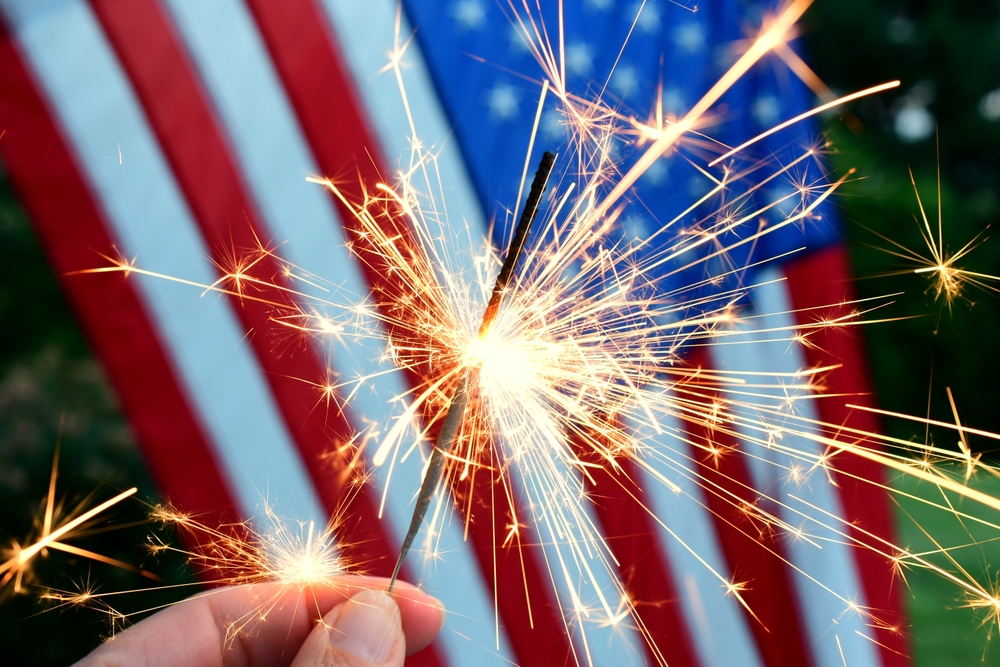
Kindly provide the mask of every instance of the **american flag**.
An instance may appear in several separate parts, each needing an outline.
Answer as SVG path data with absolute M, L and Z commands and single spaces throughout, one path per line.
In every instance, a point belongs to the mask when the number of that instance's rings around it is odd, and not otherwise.
M 279 242 L 282 257 L 360 295 L 375 281 L 346 249 L 345 210 L 303 176 L 321 174 L 374 183 L 394 171 L 410 147 L 405 111 L 393 76 L 381 74 L 398 33 L 416 36 L 405 57 L 408 100 L 425 143 L 436 146 L 452 218 L 500 246 L 506 235 L 504 208 L 514 204 L 541 75 L 505 5 L 487 0 L 403 0 L 401 16 L 394 0 L 0 0 L 4 32 L 0 46 L 0 154 L 59 274 L 95 267 L 101 253 L 138 259 L 143 268 L 200 282 L 213 283 L 234 248 L 254 248 L 257 239 Z M 184 510 L 253 517 L 263 493 L 294 518 L 322 518 L 338 508 L 346 492 L 325 472 L 324 453 L 384 411 L 384 398 L 405 392 L 404 379 L 384 375 L 342 414 L 317 415 L 315 391 L 296 379 L 370 372 L 380 350 L 292 349 L 270 334 L 267 309 L 207 296 L 166 281 L 98 274 L 63 278 L 63 287 L 114 385 L 162 493 Z M 679 475 L 680 494 L 648 484 L 645 500 L 676 537 L 653 521 L 617 486 L 593 511 L 620 562 L 620 575 L 670 666 L 906 665 L 907 651 L 902 604 L 889 561 L 870 551 L 831 541 L 820 550 L 794 541 L 748 539 L 731 507 Z M 570 88 L 585 96 L 604 91 L 624 113 L 645 113 L 659 102 L 665 115 L 684 113 L 736 57 L 733 47 L 759 27 L 769 7 L 739 0 L 710 0 L 696 10 L 663 0 L 582 0 L 565 6 L 566 66 Z M 450 613 L 440 638 L 407 665 L 567 665 L 580 638 L 566 630 L 539 550 L 526 549 L 524 563 L 493 559 L 494 533 L 476 521 L 465 540 L 460 523 L 444 527 L 441 563 L 412 562 L 403 574 L 443 600 Z M 792 325 L 806 308 L 843 301 L 851 293 L 848 263 L 835 218 L 827 207 L 817 220 L 768 236 L 733 260 L 745 264 L 805 247 L 786 262 L 767 263 L 763 277 L 780 278 L 754 291 L 752 309 L 776 327 Z M 787 488 L 774 466 L 742 458 L 727 462 L 726 478 L 781 499 L 790 492 L 870 533 L 892 539 L 888 500 L 874 487 L 851 478 L 881 479 L 873 464 L 843 456 L 833 477 L 815 473 L 803 488 Z M 864 402 L 870 387 L 859 337 L 829 330 L 810 348 L 763 342 L 708 348 L 699 363 L 718 368 L 780 372 L 842 363 L 826 380 L 827 391 Z M 781 61 L 769 58 L 729 92 L 714 137 L 733 145 L 808 108 L 814 98 Z M 365 541 L 371 573 L 388 575 L 409 519 L 422 465 L 415 458 L 395 470 L 383 519 L 376 518 L 384 472 L 352 503 L 352 539 Z M 707 181 L 682 160 L 660 160 L 638 184 L 618 233 L 641 238 L 691 204 Z M 597 627 L 588 631 L 590 656 L 600 666 L 654 663 L 637 631 Z M 805 414 L 830 423 L 877 431 L 869 415 L 850 413 L 841 400 L 807 404 Z M 759 620 L 753 619 L 679 542 L 680 538 L 716 570 L 751 579 L 746 598 Z M 816 128 L 804 122 L 760 147 L 771 154 L 817 142 Z M 544 109 L 539 143 L 556 151 L 566 144 L 565 129 L 553 107 Z M 887 620 L 873 628 L 803 574 Z M 780 198 L 791 185 L 782 181 L 760 195 Z M 556 17 L 555 2 L 544 2 L 542 15 Z M 531 621 L 522 579 L 531 593 Z

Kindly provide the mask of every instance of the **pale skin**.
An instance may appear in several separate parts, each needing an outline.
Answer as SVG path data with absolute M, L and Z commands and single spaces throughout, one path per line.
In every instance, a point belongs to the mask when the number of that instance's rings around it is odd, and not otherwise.
M 279 584 L 263 584 L 219 589 L 195 597 L 156 613 L 119 634 L 79 662 L 76 667 L 269 667 L 280 664 L 295 667 L 335 667 L 402 666 L 404 657 L 428 646 L 443 626 L 444 610 L 439 601 L 408 584 L 397 582 L 390 599 L 385 595 L 388 579 L 347 575 L 302 590 L 283 590 Z M 361 658 L 336 644 L 345 638 L 343 631 L 356 633 L 360 622 L 350 622 L 362 610 L 376 609 L 382 620 L 379 630 L 380 651 L 376 660 Z M 246 630 L 227 643 L 227 629 L 233 621 L 260 607 L 260 600 L 281 596 L 265 621 L 251 621 Z M 351 637 L 343 644 L 349 648 L 368 637 Z

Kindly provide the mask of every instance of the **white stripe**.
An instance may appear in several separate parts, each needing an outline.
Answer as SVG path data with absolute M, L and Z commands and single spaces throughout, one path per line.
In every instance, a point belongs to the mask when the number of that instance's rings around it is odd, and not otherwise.
M 822 469 L 808 470 L 823 448 L 809 439 L 783 434 L 780 445 L 804 452 L 804 457 L 796 458 L 775 449 L 760 446 L 751 451 L 758 460 L 750 466 L 755 488 L 787 505 L 778 511 L 782 519 L 818 541 L 790 540 L 785 543 L 788 558 L 794 565 L 844 598 L 863 606 L 865 601 L 852 548 L 843 544 L 844 538 L 815 523 L 819 522 L 843 531 L 844 526 L 792 498 L 797 497 L 836 516 L 844 516 L 839 495 Z M 792 577 L 817 667 L 843 667 L 844 661 L 853 667 L 873 667 L 881 664 L 876 645 L 858 634 L 871 636 L 871 630 L 857 613 L 849 611 L 845 603 L 801 574 L 795 573 Z M 763 315 L 752 326 L 771 333 L 747 335 L 747 344 L 711 347 L 713 360 L 719 369 L 777 373 L 792 373 L 809 367 L 799 346 L 788 341 L 759 342 L 788 337 L 780 330 L 796 325 L 786 282 L 773 282 L 756 288 L 753 293 L 753 313 Z M 797 415 L 805 419 L 820 419 L 814 401 L 802 400 L 793 404 Z M 777 388 L 756 390 L 774 396 L 776 400 L 757 399 L 760 403 L 778 407 L 786 397 L 785 390 Z M 790 466 L 798 466 L 808 473 L 808 479 L 799 484 L 787 478 Z M 757 280 L 762 283 L 782 279 L 780 269 L 771 268 L 758 275 Z M 784 422 L 780 418 L 766 417 L 767 421 L 779 429 Z M 787 428 L 803 429 L 802 423 L 788 419 Z M 775 378 L 761 377 L 757 381 L 775 383 Z M 837 643 L 838 636 L 845 657 L 842 661 Z M 746 432 L 749 437 L 761 438 L 761 434 Z M 754 447 L 752 443 L 744 439 L 745 446 Z M 793 395 L 802 391 L 787 390 Z M 740 339 L 727 338 L 727 343 Z
M 249 12 L 242 3 L 226 0 L 168 0 L 167 4 L 199 70 L 231 140 L 237 160 L 270 230 L 284 243 L 279 250 L 284 258 L 338 286 L 354 298 L 367 293 L 367 285 L 355 259 L 348 252 L 341 222 L 329 196 L 321 187 L 305 182 L 304 174 L 319 173 L 293 110 Z M 478 570 L 471 546 L 463 541 L 459 526 L 447 525 L 440 544 L 445 565 L 425 568 L 424 589 L 442 599 L 450 614 L 443 640 L 450 664 L 507 664 L 512 654 L 502 634 L 498 653 L 496 646 L 492 597 Z M 422 465 L 418 456 L 395 468 L 388 495 L 385 521 L 397 544 L 401 542 L 421 478 Z M 403 377 L 396 373 L 376 377 L 351 400 L 351 407 L 364 417 L 384 423 L 388 411 L 387 400 L 404 393 Z M 385 357 L 385 345 L 370 339 L 351 342 L 350 352 L 339 347 L 332 353 L 342 378 L 387 370 L 377 360 Z M 386 469 L 378 468 L 376 489 L 384 488 Z
M 207 283 L 216 277 L 199 231 L 129 83 L 89 6 L 83 1 L 32 3 L 3 0 L 3 11 L 52 106 L 79 162 L 127 257 L 137 257 L 140 267 Z M 228 301 L 212 296 L 198 299 L 197 291 L 161 280 L 132 278 L 141 298 L 149 306 L 194 409 L 217 448 L 225 474 L 235 490 L 245 516 L 252 516 L 263 494 L 269 491 L 281 506 L 304 518 L 323 516 L 299 458 Z
M 724 586 L 711 570 L 725 577 L 730 571 L 715 534 L 713 517 L 707 508 L 707 499 L 692 470 L 696 469 L 695 453 L 684 439 L 681 423 L 670 414 L 657 414 L 662 433 L 657 434 L 647 425 L 636 425 L 637 439 L 651 450 L 646 462 L 658 473 L 681 489 L 676 492 L 645 470 L 641 475 L 640 484 L 649 498 L 652 514 L 667 527 L 660 526 L 660 539 L 668 558 L 676 589 L 684 599 L 684 614 L 697 654 L 703 667 L 762 667 L 762 661 L 744 613 L 735 599 L 726 594 Z M 670 647 L 661 647 L 668 659 Z
M 395 28 L 398 0 L 321 0 L 341 49 L 382 145 L 383 153 L 392 164 L 408 165 L 411 145 L 409 122 L 396 80 L 391 72 L 378 74 L 387 64 L 395 43 Z M 464 247 L 455 248 L 452 270 L 458 272 L 471 271 L 474 255 L 488 244 L 486 221 L 450 124 L 438 98 L 431 76 L 416 39 L 412 39 L 403 61 L 406 93 L 420 142 L 429 150 L 436 153 L 447 205 L 446 235 L 455 237 Z M 410 40 L 414 33 L 403 13 L 399 30 L 400 42 Z

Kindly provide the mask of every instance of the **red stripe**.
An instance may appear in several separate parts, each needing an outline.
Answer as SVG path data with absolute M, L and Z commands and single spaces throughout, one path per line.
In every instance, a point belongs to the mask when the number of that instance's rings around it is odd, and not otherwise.
M 747 584 L 741 595 L 757 618 L 747 617 L 763 660 L 768 667 L 806 667 L 813 664 L 813 657 L 805 642 L 805 632 L 797 602 L 776 533 L 765 519 L 773 515 L 761 503 L 765 499 L 756 491 L 738 438 L 730 426 L 721 421 L 714 429 L 697 417 L 682 420 L 693 445 L 693 456 L 697 459 L 700 482 L 705 491 L 707 507 L 713 516 L 717 534 L 734 582 Z M 697 410 L 709 418 L 714 391 L 700 387 L 687 394 L 681 389 L 678 395 L 682 402 L 693 399 L 703 406 Z M 690 355 L 689 362 L 696 368 L 710 368 L 707 353 L 700 347 Z
M 651 664 L 658 664 L 665 658 L 671 667 L 692 667 L 700 664 L 691 645 L 691 635 L 684 619 L 682 604 L 669 571 L 669 561 L 661 551 L 656 527 L 650 515 L 651 502 L 644 500 L 645 494 L 638 482 L 640 471 L 634 460 L 625 455 L 616 459 L 617 470 L 612 472 L 600 452 L 608 450 L 608 443 L 586 442 L 588 438 L 600 438 L 599 434 L 570 436 L 580 459 L 598 465 L 587 470 L 594 481 L 589 486 L 588 497 L 592 500 L 607 544 L 618 562 L 619 577 L 625 588 L 645 629 L 646 648 Z
M 814 311 L 796 313 L 800 324 L 811 324 L 820 318 L 834 318 L 846 314 L 853 306 L 826 306 L 854 299 L 848 259 L 845 248 L 836 245 L 787 264 L 784 269 L 794 309 L 820 308 Z M 895 575 L 894 563 L 869 548 L 853 549 L 868 605 L 880 619 L 874 632 L 885 667 L 903 667 L 911 664 L 908 637 L 901 631 L 906 621 L 901 592 L 902 584 Z M 884 469 L 873 461 L 849 454 L 839 454 L 834 463 L 835 468 L 846 474 L 834 474 L 846 518 L 851 523 L 895 544 L 894 526 L 886 492 L 876 486 L 887 483 Z M 863 343 L 857 329 L 827 328 L 818 331 L 811 340 L 816 344 L 804 349 L 809 365 L 816 367 L 839 363 L 843 365 L 825 377 L 825 390 L 832 394 L 848 394 L 852 403 L 874 406 Z M 850 411 L 841 398 L 817 401 L 821 420 L 827 424 L 842 425 L 872 433 L 881 432 L 879 421 L 871 413 Z M 863 544 L 874 542 L 857 530 L 852 530 L 852 536 Z M 879 448 L 877 443 L 868 441 L 865 446 Z
M 116 252 L 112 229 L 85 179 L 9 34 L 0 27 L 0 114 L 7 134 L 0 142 L 0 150 L 9 175 L 33 221 L 49 259 L 95 351 L 103 363 L 152 470 L 157 486 L 175 505 L 207 514 L 206 521 L 232 521 L 236 505 L 197 414 L 190 406 L 173 367 L 134 282 L 115 275 L 65 276 L 67 272 L 93 267 L 98 251 L 114 256 Z
M 319 166 L 325 173 L 344 178 L 338 184 L 349 200 L 363 201 L 363 188 L 384 180 L 377 169 L 386 163 L 381 155 L 380 145 L 368 125 L 334 36 L 326 29 L 327 19 L 312 0 L 247 0 L 251 8 Z M 536 550 L 524 543 L 520 553 L 498 548 L 510 518 L 503 502 L 495 503 L 489 500 L 493 490 L 486 476 L 478 476 L 473 493 L 482 501 L 480 506 L 493 516 L 470 524 L 469 535 L 475 547 L 479 565 L 486 581 L 497 581 L 518 583 L 495 588 L 499 612 L 519 663 L 525 667 L 562 664 L 571 657 L 571 646 Z M 401 290 L 375 256 L 361 263 L 373 293 L 389 296 L 379 301 L 392 304 Z M 361 231 L 350 212 L 337 203 L 344 226 L 359 242 L 353 246 L 362 255 L 365 248 L 355 232 Z M 529 623 L 527 598 L 522 581 L 531 593 L 533 625 Z M 409 378 L 412 386 L 420 386 L 426 378 L 414 373 Z

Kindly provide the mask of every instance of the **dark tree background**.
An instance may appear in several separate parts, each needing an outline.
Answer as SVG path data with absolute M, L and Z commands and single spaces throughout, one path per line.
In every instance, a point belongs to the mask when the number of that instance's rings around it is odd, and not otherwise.
M 847 227 L 861 297 L 903 292 L 890 314 L 920 318 L 865 328 L 880 404 L 887 409 L 919 416 L 927 413 L 929 391 L 931 417 L 951 422 L 945 386 L 953 390 L 964 422 L 995 432 L 1000 431 L 996 372 L 1000 365 L 1000 295 L 971 287 L 950 311 L 934 301 L 927 276 L 885 274 L 915 267 L 884 252 L 893 247 L 873 231 L 929 257 L 916 220 L 919 210 L 907 169 L 911 167 L 930 221 L 937 226 L 935 127 L 939 135 L 945 249 L 956 251 L 1000 219 L 1000 4 L 981 0 L 878 2 L 870 0 L 818 1 L 805 16 L 806 44 L 810 63 L 828 85 L 842 94 L 897 78 L 901 87 L 851 106 L 843 115 L 825 120 L 836 151 L 831 160 L 839 172 L 855 166 L 862 180 L 844 189 L 839 201 Z M 1000 229 L 988 229 L 984 243 L 959 264 L 964 269 L 1000 275 L 1000 239 L 988 239 Z M 892 421 L 886 425 L 893 435 L 909 438 L 913 429 Z M 972 445 L 984 450 L 996 446 L 992 442 L 973 439 Z
M 945 247 L 955 250 L 1000 219 L 1000 4 L 981 0 L 878 2 L 871 0 L 818 0 L 804 19 L 805 49 L 812 67 L 835 92 L 846 93 L 894 78 L 903 81 L 899 90 L 867 100 L 823 120 L 836 151 L 829 159 L 839 173 L 856 166 L 862 179 L 844 188 L 839 199 L 862 297 L 902 291 L 890 314 L 917 317 L 865 329 L 879 401 L 884 408 L 914 414 L 951 420 L 944 387 L 953 389 L 965 423 L 1000 432 L 996 371 L 1000 368 L 1000 295 L 972 289 L 949 310 L 935 302 L 924 277 L 911 274 L 885 275 L 912 268 L 878 248 L 890 247 L 875 232 L 913 249 L 926 252 L 914 217 L 918 211 L 907 169 L 912 168 L 929 214 L 937 216 L 935 126 L 940 136 Z M 46 492 L 53 452 L 61 433 L 62 449 L 60 493 L 71 504 L 92 491 L 104 497 L 134 484 L 144 502 L 157 502 L 156 493 L 112 391 L 77 326 L 26 218 L 5 178 L 0 177 L 0 544 L 28 534 Z M 31 595 L 0 597 L 0 663 L 15 665 L 61 665 L 81 657 L 111 631 L 107 621 L 94 611 L 48 609 Z M 989 650 L 972 612 L 957 612 L 957 592 L 917 573 L 910 578 L 915 655 L 922 666 L 989 664 Z M 112 591 L 149 585 L 128 572 L 54 555 L 39 566 L 40 579 L 67 588 L 89 585 Z M 142 524 L 92 536 L 80 544 L 128 562 L 146 563 L 172 583 L 192 580 L 180 561 L 149 561 L 143 546 L 152 527 Z M 962 268 L 1000 274 L 1000 239 L 988 240 L 968 257 Z M 917 547 L 923 535 L 903 518 L 927 511 L 916 503 L 900 506 L 902 540 Z M 116 525 L 143 521 L 147 505 L 129 500 L 108 518 Z M 1000 555 L 982 547 L 961 561 L 974 572 L 985 572 Z M 124 605 L 151 606 L 186 595 L 175 592 L 142 595 Z M 902 422 L 888 422 L 889 433 L 905 439 L 923 439 L 923 430 Z M 933 535 L 956 530 L 930 516 L 920 521 Z M 931 432 L 942 447 L 954 447 L 954 436 Z M 896 482 L 915 494 L 933 494 L 911 483 Z M 987 452 L 995 443 L 973 439 L 972 446 Z

